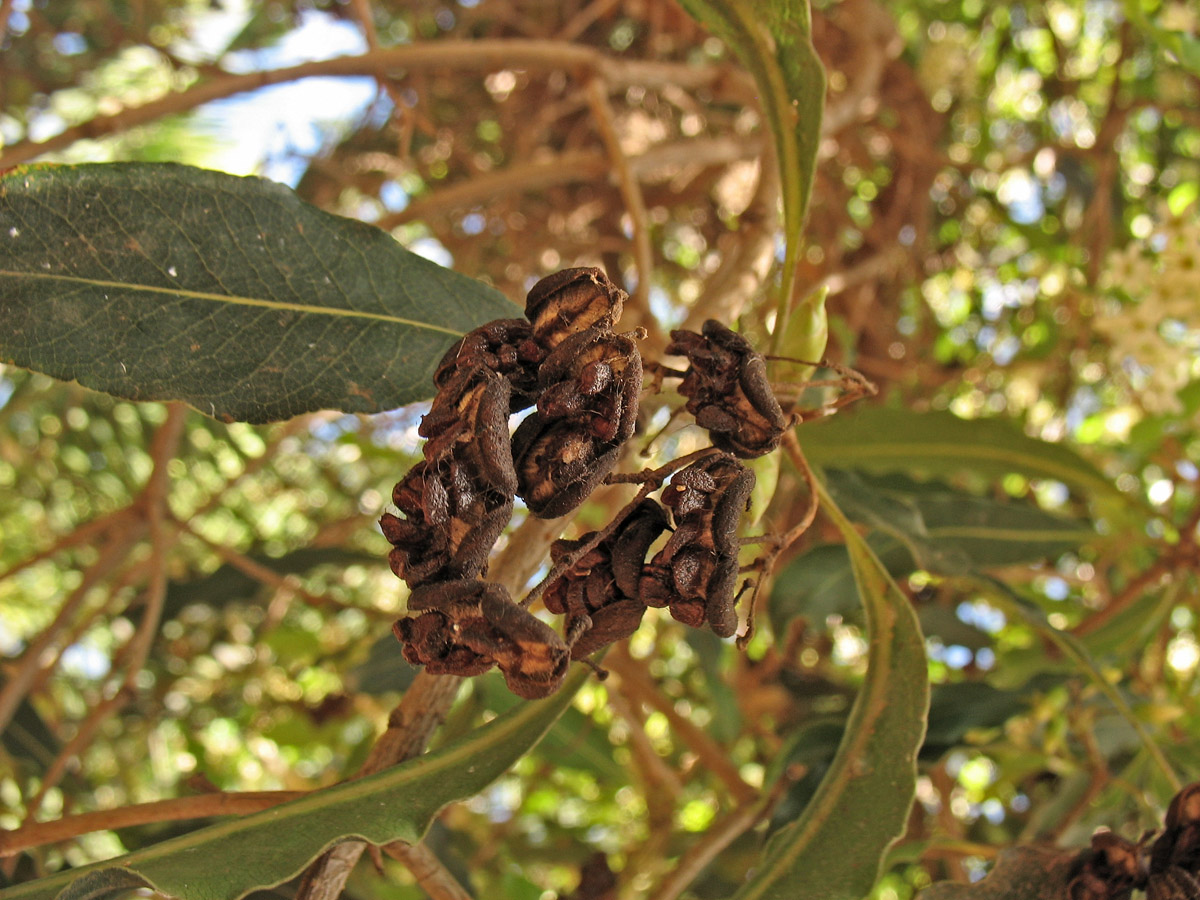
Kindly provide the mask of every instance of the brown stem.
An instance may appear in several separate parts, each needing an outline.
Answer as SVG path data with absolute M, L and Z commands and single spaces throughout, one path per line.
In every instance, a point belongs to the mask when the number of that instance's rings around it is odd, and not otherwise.
M 60 552 L 75 546 L 94 542 L 101 535 L 111 530 L 120 531 L 131 516 L 131 508 L 124 507 L 77 526 L 68 534 L 61 537 L 51 546 L 16 564 L 0 576 L 0 580 L 6 580 L 23 570 L 52 557 Z
M 757 603 L 763 586 L 772 573 L 779 557 L 809 529 L 815 519 L 819 506 L 814 475 L 801 448 L 793 428 L 784 433 L 782 446 L 790 459 L 803 476 L 809 491 L 809 503 L 801 520 L 773 544 L 762 558 L 760 564 L 760 574 L 756 581 L 748 604 L 745 630 L 737 638 L 738 648 L 744 648 L 753 636 Z
M 767 797 L 739 805 L 727 815 L 712 824 L 700 839 L 681 856 L 668 876 L 647 895 L 654 900 L 676 900 L 712 861 L 737 838 L 768 816 L 783 794 L 790 781 L 782 777 Z
M 428 894 L 431 900 L 473 900 L 472 896 L 445 867 L 433 851 L 421 842 L 411 846 L 400 841 L 383 846 L 383 852 L 404 864 L 424 891 Z
M 51 623 L 45 627 L 17 661 L 0 692 L 0 732 L 7 727 L 20 702 L 26 695 L 41 669 L 43 656 L 54 643 L 56 638 L 79 609 L 90 591 L 117 566 L 145 531 L 145 523 L 139 519 L 133 521 L 128 529 L 111 531 L 107 542 L 100 551 L 98 559 L 84 572 L 79 586 L 70 594 Z
M 695 753 L 701 764 L 722 781 L 739 804 L 751 803 L 759 798 L 758 790 L 743 780 L 725 750 L 706 732 L 676 710 L 672 701 L 659 690 L 645 664 L 631 656 L 626 645 L 621 643 L 607 656 L 605 664 L 620 677 L 620 690 L 632 700 L 642 703 L 661 713 L 669 722 L 672 733 L 680 739 Z
M 693 88 L 713 84 L 729 74 L 724 67 L 622 60 L 579 45 L 541 40 L 505 39 L 430 41 L 306 63 L 274 70 L 219 76 L 189 89 L 134 108 L 92 118 L 43 141 L 20 141 L 0 155 L 0 171 L 69 146 L 81 138 L 94 138 L 123 131 L 233 95 L 314 76 L 374 76 L 383 69 L 411 71 L 447 68 L 481 71 L 510 68 L 583 71 L 602 75 L 607 83 L 617 88 L 641 83 L 651 87 L 672 84 Z
M 281 592 L 285 592 L 300 597 L 308 604 L 317 608 L 339 610 L 354 609 L 368 615 L 375 614 L 375 610 L 343 602 L 323 594 L 316 594 L 306 589 L 295 576 L 282 575 L 267 566 L 248 557 L 231 547 L 209 539 L 195 529 L 187 522 L 178 522 L 188 535 L 201 542 L 225 562 L 252 578 Z
M 359 772 L 359 777 L 376 772 L 422 753 L 434 731 L 444 720 L 463 680 L 458 676 L 432 675 L 423 671 L 418 674 L 389 717 L 388 728 L 375 744 Z M 491 565 L 489 577 L 508 586 L 513 593 L 526 583 L 543 559 L 550 542 L 561 530 L 561 523 L 531 517 L 510 535 L 506 551 Z M 366 848 L 365 842 L 348 841 L 335 846 L 309 867 L 302 879 L 296 900 L 335 900 L 340 895 L 353 868 Z
M 632 301 L 638 315 L 637 324 L 650 324 L 654 322 L 649 306 L 649 291 L 653 262 L 653 254 L 648 215 L 640 183 L 632 171 L 629 160 L 621 147 L 614 113 L 608 98 L 609 90 L 602 78 L 594 77 L 587 82 L 585 94 L 594 119 L 594 125 L 599 133 L 615 175 L 625 208 L 630 217 L 633 240 L 633 252 L 637 274 L 637 285 Z
M 177 451 L 187 416 L 187 407 L 180 403 L 168 404 L 166 419 L 156 432 L 150 448 L 153 470 L 136 504 L 146 516 L 152 547 L 152 572 L 141 621 L 135 633 L 120 653 L 124 658 L 124 673 L 120 684 L 111 696 L 91 709 L 73 737 L 62 749 L 41 780 L 38 791 L 27 804 L 27 824 L 35 816 L 45 796 L 63 776 L 70 761 L 85 749 L 102 724 L 128 702 L 135 694 L 137 676 L 141 672 L 158 629 L 167 589 L 167 570 L 166 559 L 173 534 L 168 534 L 164 518 L 170 483 L 168 468 Z
M 66 817 L 49 822 L 31 824 L 12 831 L 0 831 L 0 858 L 10 857 L 28 849 L 63 841 L 98 830 L 112 830 L 157 822 L 230 815 L 245 815 L 305 796 L 307 792 L 287 791 L 220 793 L 169 799 L 133 805 L 111 810 L 99 810 Z
M 69 764 L 87 747 L 102 724 L 132 699 L 133 691 L 122 686 L 114 695 L 91 707 L 89 713 L 70 740 L 61 749 L 44 774 L 38 789 L 26 804 L 26 817 L 22 824 L 22 830 L 33 826 L 33 821 L 47 793 L 55 787 L 66 772 Z

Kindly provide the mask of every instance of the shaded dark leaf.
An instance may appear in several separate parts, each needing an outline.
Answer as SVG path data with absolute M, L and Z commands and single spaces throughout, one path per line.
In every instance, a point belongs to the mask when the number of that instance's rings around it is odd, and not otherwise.
M 880 529 L 907 544 L 920 568 L 940 574 L 962 574 L 973 570 L 1056 557 L 1095 536 L 1093 531 L 1086 523 L 1051 514 L 1027 503 L 999 501 L 963 492 L 937 482 L 921 483 L 899 474 L 876 476 L 834 469 L 827 472 L 830 489 L 849 517 Z
M 792 619 L 801 615 L 818 627 L 823 627 L 827 616 L 837 615 L 847 620 L 860 617 L 860 603 L 848 552 L 844 544 L 827 544 L 814 547 L 792 560 L 777 576 L 771 590 L 769 613 L 773 629 L 777 635 L 783 635 Z M 886 535 L 871 534 L 866 541 L 891 576 L 895 577 L 910 574 L 916 567 L 907 548 L 897 540 Z

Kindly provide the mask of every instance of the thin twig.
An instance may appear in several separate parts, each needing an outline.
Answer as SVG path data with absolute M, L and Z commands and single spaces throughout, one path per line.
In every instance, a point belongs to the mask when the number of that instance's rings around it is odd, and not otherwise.
M 153 641 L 157 634 L 166 598 L 168 578 L 167 563 L 168 549 L 178 533 L 169 533 L 167 526 L 168 512 L 167 501 L 170 488 L 169 465 L 177 453 L 189 411 L 183 403 L 172 403 L 167 406 L 167 418 L 157 431 L 150 449 L 154 467 L 142 496 L 148 522 L 152 552 L 152 572 L 141 621 L 137 631 L 130 641 L 124 680 L 125 687 L 132 689 L 149 653 Z
M 121 530 L 133 513 L 131 507 L 127 506 L 75 527 L 70 533 L 61 537 L 49 547 L 18 563 L 0 575 L 0 581 L 10 578 L 23 570 L 52 557 L 65 550 L 78 545 L 91 542 L 109 530 Z
M 644 663 L 630 656 L 626 643 L 618 643 L 606 658 L 605 665 L 620 677 L 618 688 L 632 699 L 655 709 L 667 719 L 673 733 L 694 752 L 702 765 L 724 783 L 737 803 L 742 804 L 758 800 L 759 791 L 742 779 L 726 751 L 706 732 L 676 710 L 673 702 L 658 688 Z
M 8 24 L 14 4 L 14 0 L 0 0 L 0 44 L 2 44 L 7 34 Z
M 300 598 L 313 607 L 340 611 L 350 609 L 369 615 L 376 613 L 374 609 L 341 601 L 327 595 L 314 593 L 305 588 L 298 578 L 293 575 L 282 575 L 265 565 L 226 545 L 208 538 L 192 527 L 189 522 L 179 522 L 187 534 L 204 544 L 226 563 L 252 578 L 281 592 L 287 592 Z M 378 615 L 393 618 L 392 614 L 380 613 Z
M 435 853 L 423 843 L 409 845 L 402 842 L 394 842 L 383 847 L 383 852 L 404 864 L 424 891 L 428 894 L 431 900 L 473 900 L 472 896 L 445 867 Z
M 765 797 L 738 806 L 727 815 L 710 826 L 699 840 L 682 855 L 668 876 L 647 895 L 655 900 L 676 900 L 709 864 L 737 838 L 768 816 L 783 795 L 790 782 L 789 778 L 780 778 L 771 792 Z
M 46 626 L 27 648 L 10 672 L 0 694 L 0 733 L 7 727 L 20 702 L 26 695 L 41 669 L 43 656 L 83 603 L 89 592 L 115 568 L 145 532 L 145 522 L 135 521 L 128 529 L 111 531 L 106 545 L 100 550 L 98 559 L 83 573 L 81 582 L 65 601 L 52 622 Z
M 683 784 L 679 776 L 656 751 L 645 729 L 645 722 L 639 715 L 633 703 L 620 692 L 608 691 L 608 703 L 615 714 L 626 722 L 629 739 L 629 747 L 635 766 L 641 773 L 645 795 L 648 805 L 655 807 L 663 814 L 658 816 L 651 814 L 651 818 L 671 819 L 673 809 L 683 792 Z
M 141 620 L 136 631 L 122 650 L 124 658 L 124 673 L 120 683 L 110 697 L 92 707 L 72 738 L 60 751 L 52 764 L 43 775 L 37 792 L 27 803 L 26 823 L 30 823 L 37 813 L 46 794 L 58 784 L 69 764 L 87 747 L 102 724 L 135 696 L 137 677 L 143 667 L 158 629 L 165 600 L 167 584 L 166 559 L 172 536 L 168 534 L 163 518 L 170 486 L 169 464 L 176 454 L 187 416 L 187 407 L 180 403 L 168 404 L 166 419 L 156 432 L 150 448 L 153 470 L 137 502 L 147 520 L 152 546 L 151 579 Z
M 30 848 L 48 845 L 100 830 L 112 830 L 158 822 L 254 813 L 305 796 L 307 792 L 291 791 L 267 791 L 263 792 L 214 793 L 142 803 L 109 810 L 99 810 L 65 817 L 50 822 L 34 823 L 12 831 L 0 831 L 0 858 L 10 857 Z
M 447 675 L 433 675 L 421 670 L 389 717 L 388 727 L 373 747 L 358 773 L 359 777 L 376 772 L 422 753 L 432 735 L 444 720 L 463 678 Z M 561 530 L 561 523 L 531 518 L 510 535 L 507 549 L 490 567 L 489 578 L 506 585 L 514 594 L 526 583 L 543 559 L 550 542 Z M 367 846 L 364 842 L 348 841 L 337 845 L 310 866 L 303 877 L 296 900 L 335 900 L 340 895 L 351 872 Z
M 760 573 L 756 581 L 748 604 L 745 630 L 737 638 L 738 648 L 744 648 L 753 635 L 757 602 L 763 586 L 771 574 L 780 556 L 810 528 L 819 508 L 814 475 L 801 448 L 793 428 L 784 433 L 782 445 L 789 458 L 804 478 L 809 494 L 809 503 L 799 522 L 773 544 L 759 562 Z
M 629 161 L 621 146 L 614 113 L 609 101 L 607 83 L 597 76 L 587 82 L 585 93 L 594 118 L 594 124 L 602 139 L 621 194 L 623 203 L 630 218 L 637 283 L 632 301 L 639 317 L 635 324 L 653 324 L 649 306 L 649 291 L 653 265 L 653 252 L 648 215 L 640 184 L 631 169 Z
M 33 826 L 33 821 L 47 793 L 54 788 L 65 774 L 69 765 L 90 743 L 102 724 L 131 700 L 134 692 L 123 686 L 112 696 L 90 707 L 87 717 L 81 722 L 72 738 L 61 749 L 43 774 L 37 791 L 26 801 L 26 817 L 22 824 L 22 830 Z

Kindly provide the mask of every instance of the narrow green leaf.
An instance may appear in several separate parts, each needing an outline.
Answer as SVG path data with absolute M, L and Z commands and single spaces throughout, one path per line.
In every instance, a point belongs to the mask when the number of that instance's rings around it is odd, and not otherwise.
M 1120 498 L 1122 503 L 1133 502 L 1117 489 L 1112 481 L 1068 447 L 1031 438 L 1007 421 L 992 419 L 964 420 L 948 412 L 915 412 L 871 406 L 849 414 L 843 413 L 805 426 L 799 433 L 810 463 L 820 466 L 861 469 L 873 472 L 913 472 L 945 475 L 949 472 L 970 472 L 995 477 L 1014 472 L 1030 478 L 1054 479 L 1100 496 Z
M 921 754 L 922 760 L 935 761 L 950 749 L 959 745 L 970 730 L 999 728 L 1010 718 L 1028 709 L 1036 692 L 1033 682 L 1020 689 L 1002 691 L 983 681 L 966 681 L 939 684 L 933 687 L 929 717 L 929 724 Z
M 755 483 L 751 493 L 749 511 L 745 518 L 745 529 L 752 529 L 757 527 L 775 495 L 781 466 L 782 453 L 769 453 L 748 461 L 747 466 L 755 473 Z
M 335 843 L 353 836 L 377 845 L 399 840 L 411 843 L 419 840 L 438 811 L 448 803 L 474 795 L 493 781 L 536 744 L 568 705 L 591 671 L 578 665 L 557 694 L 545 700 L 524 702 L 471 734 L 437 751 L 363 779 L 347 782 L 263 812 L 216 825 L 107 862 L 76 869 L 9 889 L 4 900 L 103 900 L 131 887 L 123 878 L 112 891 L 103 889 L 116 871 L 138 878 L 138 885 L 186 900 L 237 900 L 255 889 L 279 884 L 298 874 L 314 857 Z
M 43 773 L 53 764 L 61 748 L 61 743 L 48 726 L 28 699 L 21 699 L 10 722 L 0 733 L 0 746 L 15 760 L 19 760 L 29 765 L 32 771 Z M 0 676 L 0 689 L 4 684 L 4 678 Z
M 917 482 L 902 475 L 872 476 L 832 468 L 826 472 L 829 489 L 848 517 L 874 526 L 900 540 L 909 548 L 920 568 L 940 574 L 960 574 L 976 569 L 1054 558 L 1095 537 L 1095 532 L 1084 522 L 1053 515 L 1030 504 L 1013 501 L 1004 502 L 963 492 L 937 482 Z
M 845 544 L 819 544 L 804 552 L 788 563 L 774 580 L 768 606 L 772 627 L 777 637 L 783 637 L 792 618 L 802 616 L 819 626 L 832 614 L 846 618 L 855 616 L 861 607 L 856 579 Z M 910 551 L 899 541 L 885 534 L 873 533 L 867 537 L 867 544 L 892 577 L 908 575 L 917 568 Z
M 393 408 L 430 396 L 432 371 L 444 350 L 460 334 L 485 321 L 512 315 L 518 310 L 494 289 L 409 252 L 380 229 L 311 208 L 283 185 L 172 164 L 101 164 L 19 168 L 0 180 L 0 360 L 132 400 L 181 400 L 216 418 L 262 423 L 328 407 L 363 413 Z
M 838 752 L 814 796 L 799 819 L 778 830 L 768 842 L 761 864 L 734 899 L 775 898 L 790 900 L 860 900 L 873 886 L 886 851 L 904 831 L 916 786 L 916 758 L 924 735 L 929 696 L 923 641 L 913 608 L 819 480 L 818 491 L 822 507 L 846 539 L 863 603 L 869 636 L 868 671 L 849 717 Z
M 774 332 L 776 345 L 786 330 L 797 268 L 802 230 L 812 190 L 825 98 L 826 82 L 824 68 L 811 42 L 811 15 L 808 0 L 680 0 L 687 11 L 733 49 L 754 78 L 760 94 L 760 101 L 773 137 L 780 174 L 783 202 L 785 251 Z M 823 334 L 825 322 L 823 296 L 812 304 L 810 329 Z
M 163 614 L 164 620 L 176 617 L 187 605 L 200 604 L 215 608 L 252 601 L 256 594 L 264 593 L 262 582 L 227 562 L 211 573 L 187 580 L 171 580 L 168 585 Z M 342 569 L 355 565 L 378 565 L 378 556 L 342 547 L 303 547 L 280 556 L 271 556 L 260 553 L 247 554 L 251 561 L 281 576 L 303 575 L 320 566 L 336 566 Z

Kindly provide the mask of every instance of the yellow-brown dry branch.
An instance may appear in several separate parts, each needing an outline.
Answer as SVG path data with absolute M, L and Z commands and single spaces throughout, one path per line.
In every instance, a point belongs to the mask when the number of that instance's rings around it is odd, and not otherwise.
M 27 824 L 14 831 L 0 831 L 0 857 L 10 857 L 29 849 L 54 844 L 100 830 L 112 830 L 160 822 L 235 815 L 248 815 L 305 796 L 307 791 L 265 791 L 261 792 L 242 792 L 214 793 L 155 801 L 108 810 L 99 810 L 65 817 L 54 821 Z

